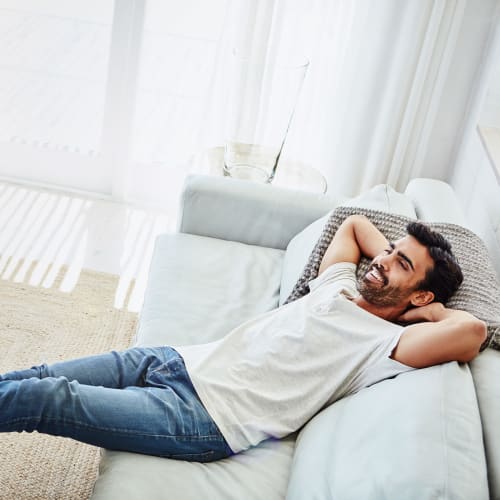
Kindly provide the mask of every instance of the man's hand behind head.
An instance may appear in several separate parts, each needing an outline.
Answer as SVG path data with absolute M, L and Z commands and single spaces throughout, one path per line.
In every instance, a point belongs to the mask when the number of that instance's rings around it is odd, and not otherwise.
M 403 324 L 408 324 L 420 322 L 433 322 L 441 320 L 445 314 L 446 308 L 441 302 L 432 302 L 426 305 L 418 307 L 413 307 L 405 312 L 398 318 L 397 322 Z

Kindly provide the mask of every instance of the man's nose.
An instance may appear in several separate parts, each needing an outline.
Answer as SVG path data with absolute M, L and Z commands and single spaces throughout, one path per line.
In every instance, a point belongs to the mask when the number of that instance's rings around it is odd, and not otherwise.
M 388 267 L 391 261 L 392 255 L 393 254 L 385 254 L 381 256 L 376 263 L 376 265 L 379 265 L 383 270 L 387 270 Z

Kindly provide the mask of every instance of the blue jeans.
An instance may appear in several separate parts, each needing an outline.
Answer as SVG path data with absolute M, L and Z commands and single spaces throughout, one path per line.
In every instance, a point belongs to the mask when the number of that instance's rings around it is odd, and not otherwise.
M 100 447 L 192 461 L 206 462 L 230 456 L 232 452 L 216 425 L 200 401 L 188 375 L 182 357 L 171 347 L 134 348 L 121 352 L 114 352 L 7 373 L 0 377 L 0 432 L 33 431 L 71 438 Z

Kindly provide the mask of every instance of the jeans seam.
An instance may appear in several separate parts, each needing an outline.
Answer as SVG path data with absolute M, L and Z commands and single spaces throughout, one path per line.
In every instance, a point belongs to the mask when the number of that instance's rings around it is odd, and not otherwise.
M 222 435 L 216 434 L 201 435 L 181 434 L 159 434 L 147 433 L 125 429 L 110 427 L 102 427 L 86 424 L 75 420 L 50 418 L 42 419 L 34 417 L 24 417 L 8 421 L 1 424 L 6 426 L 13 425 L 20 423 L 34 422 L 39 423 L 41 422 L 64 425 L 71 425 L 83 429 L 104 432 L 108 431 L 116 434 L 131 435 L 139 437 L 146 437 L 168 439 L 175 439 L 181 441 L 185 441 L 189 440 L 196 441 L 205 441 L 214 440 L 223 441 L 224 439 Z

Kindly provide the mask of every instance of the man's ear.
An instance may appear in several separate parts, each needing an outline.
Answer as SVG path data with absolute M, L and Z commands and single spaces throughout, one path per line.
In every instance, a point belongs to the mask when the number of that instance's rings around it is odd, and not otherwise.
M 419 307 L 424 306 L 432 302 L 435 297 L 434 293 L 428 290 L 418 290 L 413 293 L 411 299 L 411 304 L 415 307 Z

